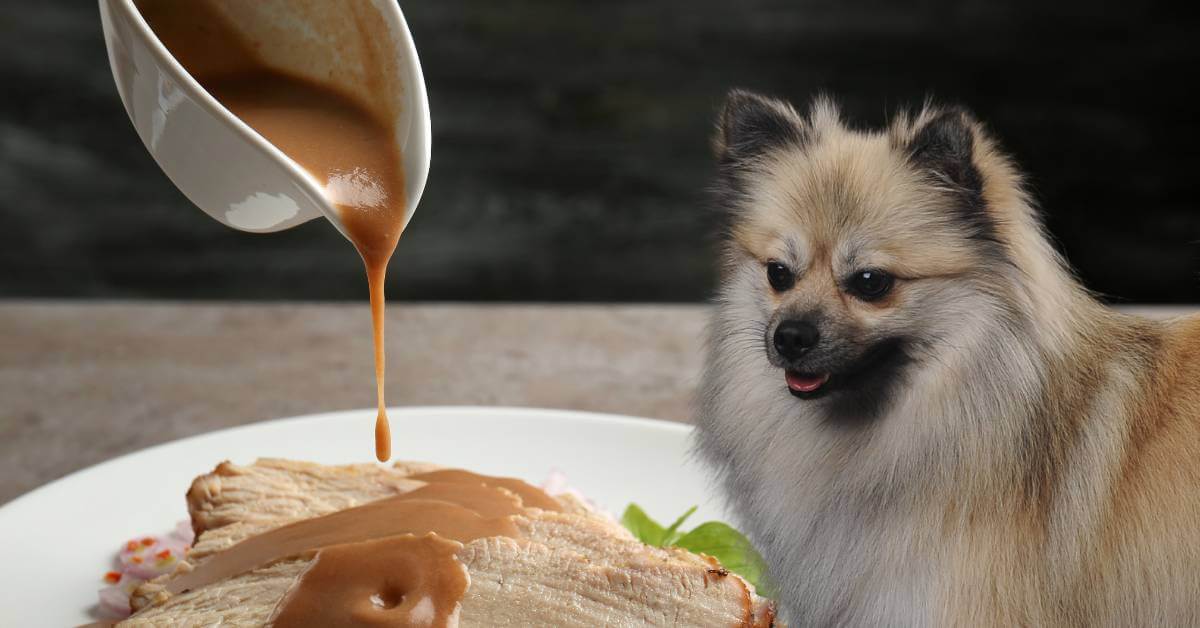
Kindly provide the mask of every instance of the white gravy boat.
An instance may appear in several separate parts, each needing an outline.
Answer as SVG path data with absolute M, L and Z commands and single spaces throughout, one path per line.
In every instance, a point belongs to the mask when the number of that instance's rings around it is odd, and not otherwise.
M 323 215 L 345 234 L 337 209 L 327 200 L 320 182 L 209 95 L 158 40 L 131 0 L 98 0 L 110 63 L 121 99 L 141 139 L 162 170 L 189 200 L 220 222 L 242 231 L 269 232 L 286 229 Z M 396 0 L 212 0 L 229 16 L 244 40 L 257 47 L 264 62 L 274 70 L 338 88 L 366 102 L 379 99 L 379 93 L 368 94 L 363 70 L 373 55 L 383 89 L 384 110 L 391 114 L 396 146 L 401 151 L 406 196 L 404 224 L 410 220 L 424 188 L 430 164 L 431 127 L 426 90 L 415 46 Z M 351 9 L 352 4 L 369 17 L 370 34 L 364 34 Z

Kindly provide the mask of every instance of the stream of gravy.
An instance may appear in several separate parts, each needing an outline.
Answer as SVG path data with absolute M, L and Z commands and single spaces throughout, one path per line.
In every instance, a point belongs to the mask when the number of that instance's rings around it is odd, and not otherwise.
M 135 3 L 155 34 L 195 79 L 219 102 L 307 171 L 323 185 L 326 198 L 337 208 L 343 227 L 364 261 L 369 288 L 375 357 L 377 412 L 375 446 L 377 460 L 389 460 L 391 439 L 385 400 L 384 286 L 388 262 L 402 233 L 405 208 L 402 162 L 389 124 L 365 106 L 331 87 L 289 76 L 263 66 L 253 48 L 242 42 L 220 12 L 206 1 L 139 0 Z

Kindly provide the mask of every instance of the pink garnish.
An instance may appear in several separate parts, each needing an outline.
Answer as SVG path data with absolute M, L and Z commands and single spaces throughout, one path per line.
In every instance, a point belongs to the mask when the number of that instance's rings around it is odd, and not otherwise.
M 111 585 L 99 591 L 100 608 L 105 615 L 115 618 L 128 617 L 131 611 L 129 600 L 134 590 L 143 582 L 174 571 L 180 559 L 186 556 L 194 539 L 189 522 L 181 522 L 174 530 L 164 536 L 143 536 L 125 543 L 117 556 L 118 570 L 105 573 L 104 580 Z

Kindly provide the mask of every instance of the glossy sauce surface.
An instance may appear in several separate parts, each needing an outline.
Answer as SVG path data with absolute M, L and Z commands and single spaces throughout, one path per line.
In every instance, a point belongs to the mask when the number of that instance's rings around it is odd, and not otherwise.
M 173 55 L 213 97 L 321 183 L 325 197 L 337 208 L 341 222 L 365 264 L 371 304 L 375 358 L 377 409 L 375 436 L 376 457 L 381 461 L 389 460 L 391 439 L 384 393 L 385 372 L 384 289 L 387 265 L 403 229 L 405 209 L 403 170 L 392 127 L 368 107 L 331 87 L 276 72 L 260 62 L 253 46 L 243 43 L 218 8 L 206 1 L 138 0 L 137 6 L 151 28 Z
M 463 544 L 476 539 L 497 536 L 520 537 L 512 516 L 523 514 L 528 506 L 561 511 L 559 503 L 541 490 L 518 480 L 485 476 L 458 470 L 443 470 L 411 477 L 428 483 L 415 490 L 353 508 L 289 524 L 246 539 L 208 558 L 190 571 L 181 573 L 167 582 L 167 589 L 172 595 L 204 587 L 286 558 L 303 557 L 313 561 L 273 612 L 273 626 L 325 625 L 451 626 L 470 581 L 466 569 L 455 555 Z
M 313 563 L 277 610 L 269 622 L 276 628 L 379 626 L 448 626 L 457 624 L 460 603 L 470 583 L 466 567 L 455 557 L 462 544 L 431 534 L 423 536 L 407 535 L 329 547 L 318 553 Z

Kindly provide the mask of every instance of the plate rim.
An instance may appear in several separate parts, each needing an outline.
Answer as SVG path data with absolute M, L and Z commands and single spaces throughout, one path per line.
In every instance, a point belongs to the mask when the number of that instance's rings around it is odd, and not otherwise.
M 126 459 L 167 448 L 186 444 L 199 439 L 269 428 L 284 422 L 305 422 L 327 420 L 336 415 L 359 413 L 375 413 L 377 409 L 363 407 L 265 419 L 190 435 L 141 448 L 69 473 L 34 488 L 0 505 L 0 522 L 25 502 L 35 500 L 42 494 L 53 490 L 77 477 L 114 465 L 122 464 Z M 563 418 L 566 414 L 573 420 L 594 423 L 601 422 L 623 424 L 631 427 L 648 428 L 689 434 L 695 429 L 693 424 L 654 418 L 584 410 L 539 407 L 468 405 L 424 405 L 387 407 L 389 417 L 410 414 L 426 415 L 440 413 L 469 414 L 500 414 L 524 416 L 541 415 L 545 418 Z

